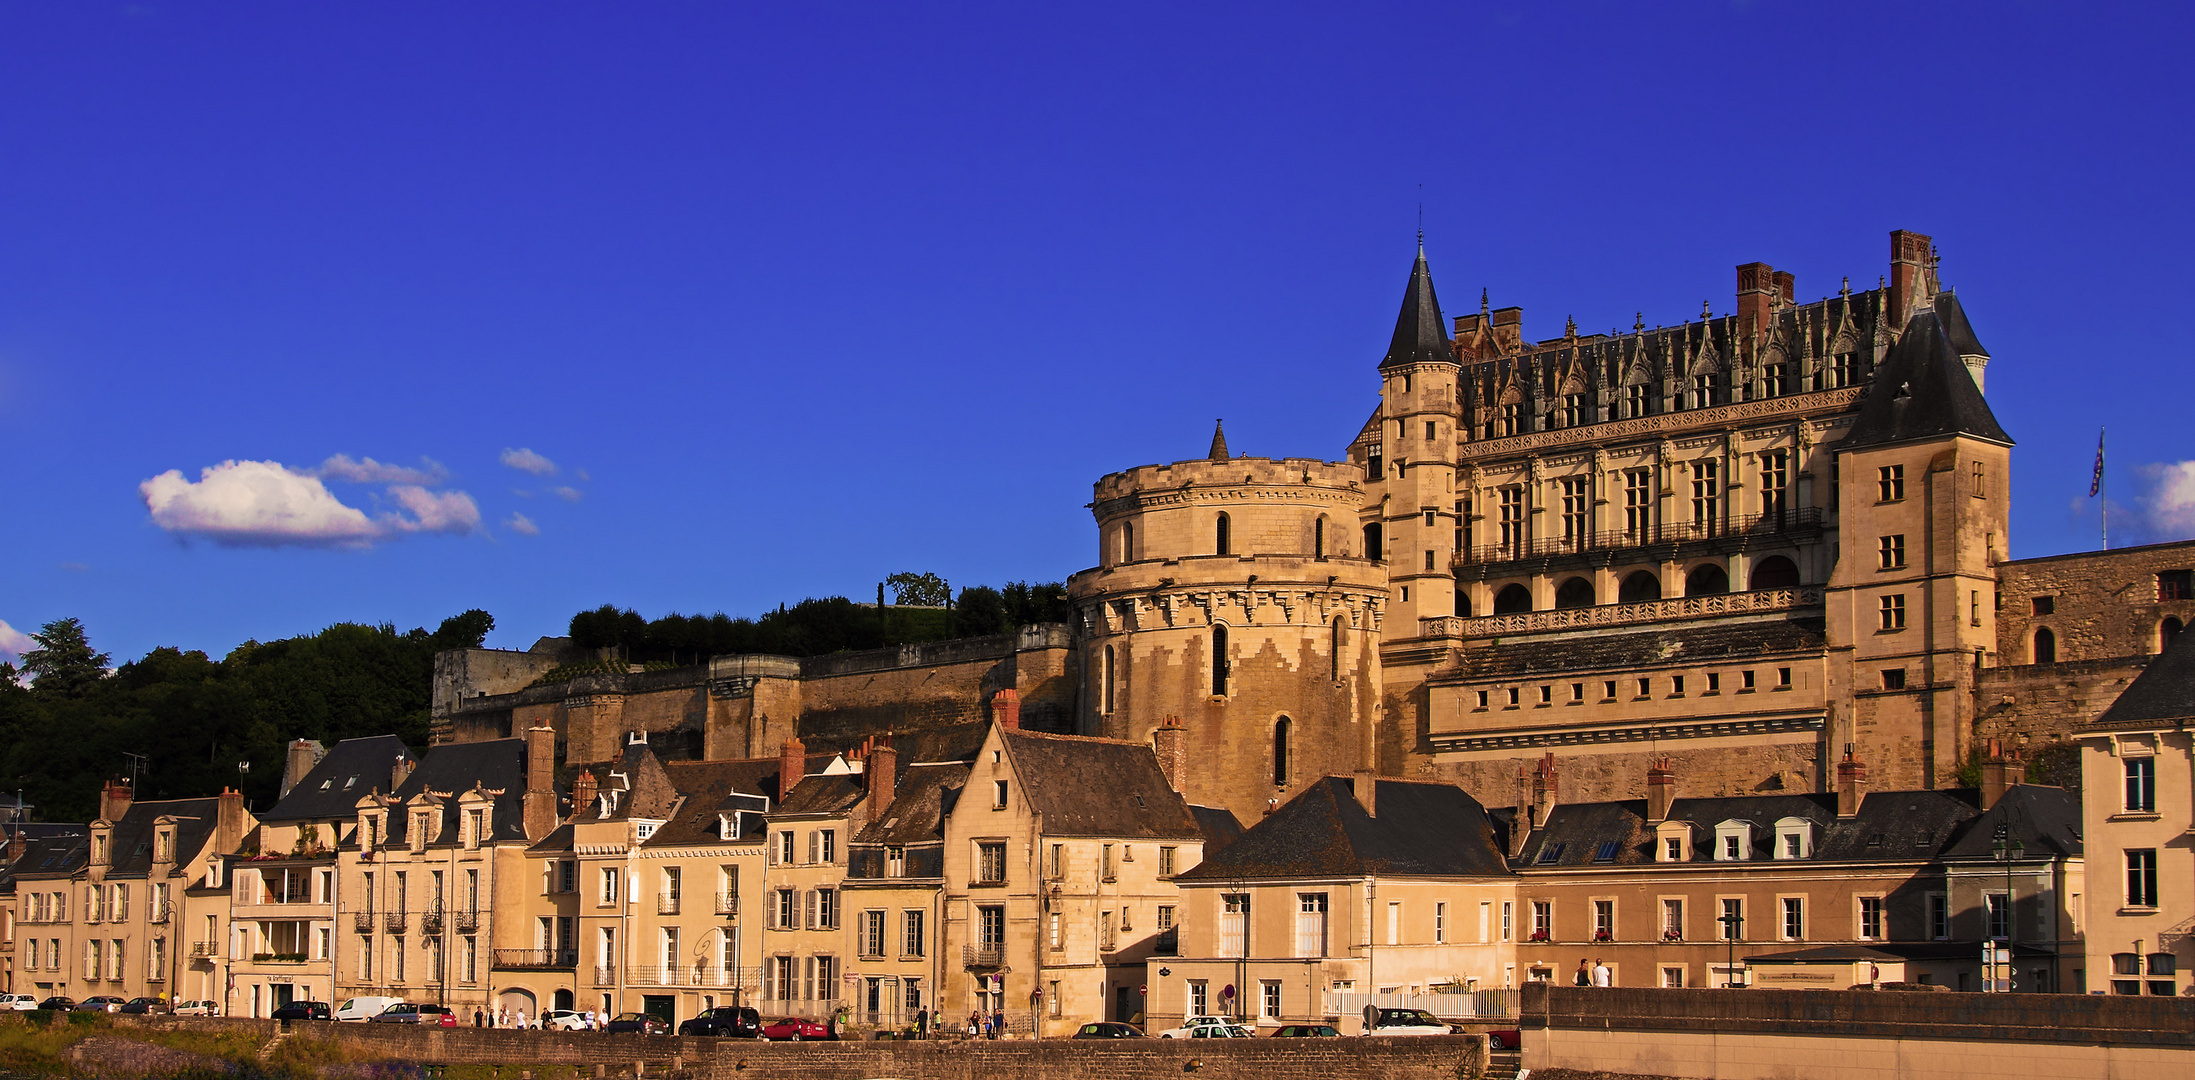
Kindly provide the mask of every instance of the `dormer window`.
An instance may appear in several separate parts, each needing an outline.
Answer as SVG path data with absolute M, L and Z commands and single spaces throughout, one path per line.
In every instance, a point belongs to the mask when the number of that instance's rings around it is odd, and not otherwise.
M 103 833 L 94 835 L 92 842 L 92 852 L 90 862 L 97 864 L 105 864 L 108 860 L 108 836 Z
M 1716 828 L 1715 861 L 1745 861 L 1749 859 L 1752 851 L 1751 822 L 1733 820 L 1720 823 Z
M 432 813 L 423 811 L 414 814 L 411 823 L 410 849 L 415 852 L 422 851 L 429 841 L 430 822 L 434 819 Z
M 719 815 L 719 834 L 721 840 L 740 840 L 739 815 L 735 813 L 724 813 Z
M 466 834 L 465 841 L 468 849 L 476 849 L 486 838 L 488 827 L 487 812 L 485 808 L 472 808 L 467 811 Z
M 1776 825 L 1776 858 L 1780 860 L 1793 860 L 1810 858 L 1813 853 L 1812 847 L 1813 833 L 1812 824 L 1803 818 L 1788 817 L 1778 821 Z
M 656 823 L 650 822 L 635 822 L 637 840 L 646 840 L 652 837 L 657 827 Z
M 1694 856 L 1691 849 L 1692 833 L 1690 825 L 1680 821 L 1666 821 L 1657 826 L 1655 856 L 1656 862 L 1687 862 Z
M 163 830 L 156 834 L 156 853 L 153 861 L 164 863 L 173 862 L 173 830 Z

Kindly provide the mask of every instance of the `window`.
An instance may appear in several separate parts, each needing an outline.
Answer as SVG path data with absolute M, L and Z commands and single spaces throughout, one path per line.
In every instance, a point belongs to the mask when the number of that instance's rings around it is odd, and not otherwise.
M 1892 669 L 1884 669 L 1880 672 L 1881 688 L 1885 691 L 1900 691 L 1906 688 L 1906 671 L 1900 667 Z
M 1555 864 L 1559 862 L 1566 848 L 1566 842 L 1546 843 L 1537 859 L 1537 864 Z
M 1273 782 L 1276 787 L 1286 787 L 1290 781 L 1289 760 L 1291 720 L 1283 715 L 1275 724 L 1273 735 Z
M 1617 683 L 1612 680 L 1604 681 L 1602 698 L 1612 700 L 1616 697 L 1617 689 Z
M 1114 861 L 1113 844 L 1101 844 L 1101 851 L 1100 874 L 1101 880 L 1109 882 L 1115 880 L 1116 876 Z
M 2031 598 L 2031 616 L 2046 616 L 2054 614 L 2054 596 L 2036 596 Z
M 1247 918 L 1250 900 L 1249 894 L 1230 893 L 1222 895 L 1222 915 L 1219 926 L 1218 956 L 1246 956 L 1248 944 L 1247 933 Z
M 1634 384 L 1625 387 L 1624 415 L 1629 419 L 1647 415 L 1649 410 L 1649 388 L 1643 384 Z
M 1614 939 L 1614 901 L 1605 899 L 1594 900 L 1594 935 L 1596 941 L 1608 941 Z
M 620 870 L 616 868 L 603 868 L 601 875 L 601 891 L 599 899 L 599 903 L 603 905 L 612 905 L 618 902 L 619 892 Z
M 1585 395 L 1581 393 L 1564 395 L 1563 401 L 1564 427 L 1575 427 L 1587 422 L 1587 408 Z
M 1949 903 L 1947 895 L 1942 893 L 1933 893 L 1927 895 L 1926 914 L 1928 925 L 1928 935 L 1931 940 L 1944 940 L 1950 937 Z
M 1584 683 L 1573 683 L 1570 687 L 1570 700 L 1573 702 L 1582 702 L 1584 698 Z
M 1904 477 L 1902 465 L 1887 465 L 1878 468 L 1879 502 L 1896 502 L 1904 499 Z
M 1189 1013 L 1193 1015 L 1209 1015 L 1208 994 L 1208 983 L 1200 980 L 1191 980 L 1189 984 Z
M 869 910 L 862 913 L 861 932 L 862 954 L 866 957 L 883 957 L 885 953 L 886 929 L 886 912 L 879 910 Z
M 1500 936 L 1499 941 L 1510 941 L 1513 934 L 1513 901 L 1504 901 L 1501 905 Z
M 1719 673 L 1707 673 L 1704 677 L 1706 685 L 1705 692 L 1711 694 L 1720 692 L 1719 685 Z
M 1591 546 L 1591 536 L 1589 528 L 1590 478 L 1581 476 L 1561 478 L 1560 483 L 1560 494 L 1564 545 L 1567 550 L 1578 550 Z
M 1226 513 L 1221 513 L 1216 517 L 1215 532 L 1215 555 L 1226 555 L 1231 554 L 1230 519 Z
M 1625 472 L 1624 506 L 1625 522 L 1625 543 L 1633 545 L 1649 543 L 1652 507 L 1651 469 L 1633 469 Z
M 1162 877 L 1172 876 L 1176 871 L 1175 861 L 1177 849 L 1173 846 L 1161 846 L 1159 852 L 1158 875 Z
M 1692 377 L 1689 407 L 1694 409 L 1710 407 L 1714 402 L 1716 391 L 1716 376 L 1712 373 L 1702 373 Z
M 1423 552 L 1423 570 L 1428 573 L 1434 572 L 1436 568 L 1436 550 L 1428 549 Z
M 1510 486 L 1499 489 L 1499 542 L 1501 555 L 1506 558 L 1516 558 L 1524 556 L 1524 492 L 1520 486 Z
M 1323 515 L 1314 520 L 1313 547 L 1313 554 L 1315 558 L 1325 558 L 1325 534 L 1326 520 Z
M 799 925 L 799 914 L 797 906 L 796 891 L 792 889 L 778 889 L 776 893 L 776 902 L 774 906 L 774 929 L 797 929 Z
M 1735 835 L 1727 835 L 1722 838 L 1722 860 L 1727 861 L 1742 861 L 1743 855 L 1741 839 Z
M 838 928 L 838 906 L 836 889 L 818 889 L 814 894 L 816 902 L 816 928 L 830 930 Z
M 1905 567 L 1904 534 L 1879 536 L 1878 549 L 1879 569 L 1887 570 L 1898 569 Z
M 889 878 L 897 878 L 906 876 L 906 869 L 905 848 L 901 846 L 886 846 L 885 851 L 885 875 Z
M 1685 696 L 1685 676 L 1681 675 L 1676 675 L 1671 678 L 1672 686 L 1671 697 Z
M 1759 454 L 1761 494 L 1761 512 L 1764 517 L 1780 523 L 1787 508 L 1789 450 L 1782 449 L 1766 450 Z M 1780 396 L 1780 393 L 1772 392 L 1770 396 Z
M 1499 428 L 1501 436 L 1512 436 L 1520 433 L 1522 426 L 1522 412 L 1520 403 L 1507 403 L 1500 406 L 1500 417 Z
M 920 957 L 926 954 L 925 910 L 920 909 L 903 909 L 903 930 L 902 955 L 908 957 Z
M 2187 569 L 2158 572 L 2157 577 L 2157 597 L 2159 601 L 2180 601 L 2195 599 L 2195 572 Z
M 2126 902 L 2129 907 L 2153 908 L 2158 906 L 2158 878 L 2156 853 L 2154 849 L 2130 849 L 2125 851 L 2126 871 Z
M 1552 941 L 1552 901 L 1531 901 L 1532 937 L 1535 941 Z
M 1123 562 L 1134 562 L 1136 557 L 1135 540 L 1135 526 L 1133 522 L 1128 522 L 1123 524 L 1121 535 L 1121 556 Z
M 1261 980 L 1261 1017 L 1277 1019 L 1281 1014 L 1281 983 L 1276 980 Z
M 795 836 L 792 831 L 788 830 L 778 834 L 778 844 L 775 852 L 777 864 L 789 865 L 795 862 Z
M 1692 520 L 1695 531 L 1711 536 L 1716 534 L 1720 511 L 1719 463 L 1713 459 L 1702 459 L 1692 464 Z
M 1175 925 L 1175 907 L 1171 905 L 1158 905 L 1156 919 L 1156 929 L 1161 933 L 1173 930 Z
M 2054 632 L 2045 626 L 2036 630 L 2033 637 L 2033 662 L 2039 664 L 2055 663 L 2057 659 L 2056 654 Z
M 1880 940 L 1885 938 L 1884 927 L 1884 899 L 1878 896 L 1859 897 L 1859 917 L 1858 938 L 1862 940 Z
M 993 802 L 991 806 L 995 809 L 1005 809 L 1007 805 L 1008 787 L 1008 780 L 995 780 L 992 786 Z
M 1977 627 L 1982 626 L 1981 615 L 1981 609 L 1979 603 L 1979 590 L 1970 590 L 1970 626 Z
M 1718 921 L 1720 928 L 1719 939 L 1726 941 L 1743 941 L 1743 898 L 1722 898 L 1720 901 L 1721 915 Z
M 1224 623 L 1212 627 L 1212 696 L 1225 696 L 1228 692 L 1230 661 L 1228 649 L 1228 631 Z
M 1683 941 L 1684 921 L 1683 917 L 1684 901 L 1680 898 L 1666 898 L 1661 901 L 1662 913 L 1662 936 L 1665 941 Z
M 1436 902 L 1434 909 L 1433 941 L 1437 944 L 1446 944 L 1447 909 L 1449 905 L 1445 902 Z
M 1685 967 L 1662 967 L 1662 987 L 1667 988 L 1683 988 L 1685 984 Z
M 2125 976 L 2139 976 L 2142 972 L 2142 956 L 2137 953 L 2116 953 L 2112 958 L 2114 975 Z M 2123 980 L 2115 979 L 2111 982 L 2112 993 L 2116 995 L 2138 995 L 2142 991 L 2138 977 Z
M 1779 688 L 1790 688 L 1792 685 L 1792 668 L 1778 668 Z
M 978 842 L 978 884 L 1003 884 L 1006 876 L 1006 846 L 1004 842 Z
M 1879 630 L 1884 631 L 1895 631 L 1905 629 L 1905 597 L 1901 594 L 1891 594 L 1879 597 Z
M 1983 895 L 1986 918 L 1986 938 L 1999 940 L 2008 939 L 2010 926 L 2010 900 L 2007 894 L 1999 892 L 1994 892 Z
M 2147 756 L 2130 756 L 2124 759 L 2125 789 L 2125 810 L 2131 812 L 2149 813 L 2155 811 L 2155 779 L 2154 758 Z

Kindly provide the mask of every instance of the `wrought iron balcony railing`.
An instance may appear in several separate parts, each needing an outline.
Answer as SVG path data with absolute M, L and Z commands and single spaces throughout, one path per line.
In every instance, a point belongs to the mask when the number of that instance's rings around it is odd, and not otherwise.
M 1511 542 L 1475 545 L 1458 552 L 1452 563 L 1455 567 L 1579 553 L 1711 540 L 1726 537 L 1755 537 L 1817 529 L 1822 525 L 1822 510 L 1816 506 L 1699 522 L 1666 522 L 1646 524 L 1633 528 L 1515 539 Z

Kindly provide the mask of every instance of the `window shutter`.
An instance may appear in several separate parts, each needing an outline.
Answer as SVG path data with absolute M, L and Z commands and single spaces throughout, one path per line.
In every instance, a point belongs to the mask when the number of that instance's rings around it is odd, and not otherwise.
M 810 831 L 808 835 L 807 862 L 813 864 L 820 861 L 819 856 L 821 833 L 816 831 Z
M 812 930 L 817 928 L 817 894 L 815 890 L 807 890 L 805 894 L 805 917 L 804 928 Z

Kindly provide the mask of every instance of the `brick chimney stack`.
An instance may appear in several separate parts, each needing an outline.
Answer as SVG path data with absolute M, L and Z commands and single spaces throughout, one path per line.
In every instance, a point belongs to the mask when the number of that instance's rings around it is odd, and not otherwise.
M 1864 795 L 1867 771 L 1863 763 L 1855 759 L 1852 744 L 1847 743 L 1843 758 L 1836 767 L 1837 785 L 1838 817 L 1847 819 L 1856 817 Z
M 129 782 L 118 779 L 114 779 L 106 783 L 102 790 L 100 800 L 99 819 L 110 823 L 118 822 L 128 810 L 133 800 L 133 792 Z
M 317 764 L 320 758 L 320 745 L 312 740 L 294 739 L 286 747 L 284 772 L 278 797 L 285 797 Z
M 784 803 L 805 774 L 806 752 L 804 744 L 796 736 L 785 741 L 781 747 L 777 799 L 780 804 Z
M 573 819 L 578 820 L 590 813 L 596 799 L 598 781 L 590 770 L 583 770 L 574 781 L 572 790 L 573 802 Z
M 1003 688 L 995 692 L 991 702 L 994 720 L 1003 730 L 1020 730 L 1020 704 L 1017 691 L 1011 688 Z
M 1519 761 L 1515 801 L 1508 856 L 1513 859 L 1520 857 L 1535 824 L 1532 774 L 1529 762 Z
M 1767 263 L 1755 262 L 1737 266 L 1737 324 L 1739 332 L 1745 335 L 1740 346 L 1746 356 L 1758 355 L 1754 344 L 1770 329 L 1774 306 L 1772 294 L 1775 284 L 1775 272 Z
M 1360 768 L 1355 774 L 1353 782 L 1353 793 L 1369 817 L 1377 819 L 1377 800 L 1378 778 L 1370 768 Z
M 6 860 L 10 865 L 20 860 L 27 851 L 27 834 L 20 828 L 21 822 L 16 822 L 12 828 L 11 834 L 6 847 Z
M 234 854 L 240 849 L 245 829 L 245 812 L 242 794 L 232 788 L 225 788 L 218 798 L 215 840 L 217 854 Z
M 556 732 L 549 726 L 537 726 L 526 731 L 526 759 L 525 786 L 522 804 L 522 826 L 528 840 L 539 840 L 556 828 L 558 815 L 557 797 L 554 789 Z
M 1665 757 L 1652 762 L 1647 774 L 1648 824 L 1658 825 L 1668 818 L 1675 793 L 1675 779 L 1670 760 Z
M 397 758 L 391 767 L 390 792 L 392 797 L 412 773 L 416 767 L 417 762 L 405 753 Z
M 869 748 L 864 769 L 867 793 L 867 820 L 871 822 L 883 819 L 896 797 L 897 753 L 887 737 Z
M 1892 334 L 1902 333 L 1906 322 L 1917 312 L 1932 305 L 1934 289 L 1934 250 L 1931 237 L 1903 229 L 1891 232 L 1892 257 L 1889 290 L 1889 320 Z
M 1989 740 L 1988 755 L 1982 766 L 1982 809 L 1987 812 L 2012 788 L 2024 783 L 2025 763 L 2015 754 L 2007 754 L 1998 740 Z
M 1557 803 L 1558 787 L 1558 772 L 1554 754 L 1550 751 L 1543 758 L 1537 767 L 1533 781 L 1533 797 L 1536 825 L 1545 825 Z
M 1151 735 L 1153 749 L 1170 789 L 1179 793 L 1186 766 L 1186 730 L 1177 716 L 1169 715 L 1162 720 L 1161 724 Z

